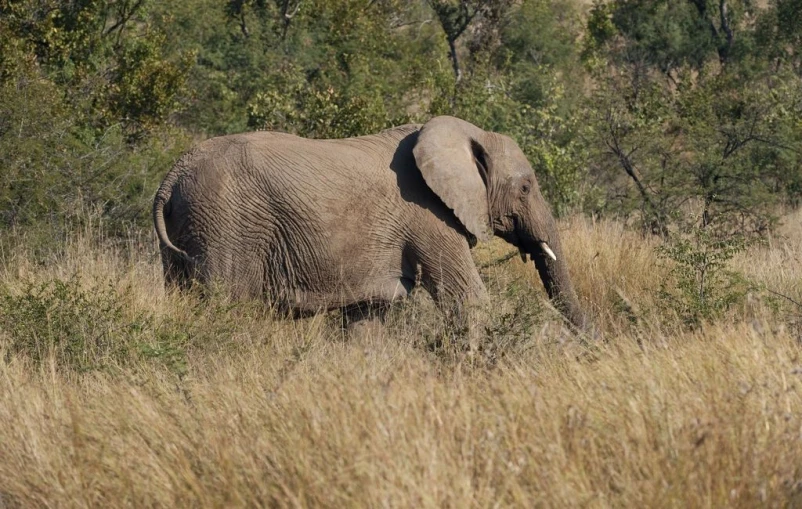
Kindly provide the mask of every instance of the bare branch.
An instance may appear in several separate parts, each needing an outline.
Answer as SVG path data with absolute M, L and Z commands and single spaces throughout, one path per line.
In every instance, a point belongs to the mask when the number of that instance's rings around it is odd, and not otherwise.
M 445 33 L 449 47 L 449 55 L 457 82 L 461 80 L 461 72 L 456 49 L 456 41 L 462 34 L 481 10 L 481 2 L 476 5 L 467 0 L 461 0 L 456 6 L 441 0 L 427 0 L 430 6 L 436 14 Z
M 129 5 L 127 1 L 123 3 L 118 12 L 118 19 L 112 26 L 106 29 L 103 33 L 104 37 L 119 29 L 121 32 L 125 25 L 144 4 L 144 0 L 137 0 L 130 9 L 125 8 Z
M 721 27 L 726 36 L 726 45 L 723 49 L 724 60 L 726 60 L 728 56 L 734 40 L 734 35 L 729 23 L 728 14 L 728 9 L 726 0 L 719 0 L 719 10 Z
M 640 178 L 630 156 L 638 150 L 638 146 L 627 152 L 620 146 L 618 134 L 614 122 L 612 113 L 608 111 L 607 116 L 608 131 L 611 137 L 605 141 L 606 146 L 610 149 L 611 153 L 616 156 L 621 166 L 636 186 L 646 208 L 651 216 L 650 226 L 653 233 L 658 233 L 663 236 L 667 233 L 662 214 L 659 207 L 655 204 L 649 191 Z
M 282 40 L 286 39 L 286 37 L 291 21 L 298 12 L 300 8 L 302 1 L 298 0 L 296 4 L 291 9 L 291 0 L 284 0 L 282 5 L 281 16 L 283 21 L 282 32 Z
M 765 289 L 770 293 L 783 298 L 794 304 L 799 307 L 802 308 L 802 303 L 801 303 L 790 297 L 786 295 L 768 288 Z

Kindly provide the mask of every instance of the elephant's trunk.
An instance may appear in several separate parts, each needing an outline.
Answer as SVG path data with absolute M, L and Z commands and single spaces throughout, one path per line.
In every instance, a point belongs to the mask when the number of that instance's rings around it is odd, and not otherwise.
M 557 309 L 577 328 L 582 329 L 586 328 L 586 318 L 580 307 L 578 298 L 575 292 L 568 273 L 566 261 L 558 239 L 552 238 L 550 245 L 540 242 L 528 247 L 527 251 L 529 252 L 549 297 Z

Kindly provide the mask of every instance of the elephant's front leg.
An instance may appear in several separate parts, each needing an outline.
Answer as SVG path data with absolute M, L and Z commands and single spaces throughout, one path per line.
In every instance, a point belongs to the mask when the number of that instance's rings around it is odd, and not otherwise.
M 448 326 L 460 336 L 467 338 L 472 351 L 479 342 L 488 317 L 489 303 L 487 292 L 468 250 L 458 256 L 439 260 L 435 263 L 422 263 L 421 268 L 421 283 L 432 296 L 439 308 L 444 313 Z
M 414 273 L 400 278 L 392 277 L 382 283 L 377 283 L 369 293 L 374 296 L 370 299 L 354 303 L 342 308 L 342 328 L 353 334 L 374 333 L 382 329 L 387 313 L 392 302 L 406 298 L 414 286 Z

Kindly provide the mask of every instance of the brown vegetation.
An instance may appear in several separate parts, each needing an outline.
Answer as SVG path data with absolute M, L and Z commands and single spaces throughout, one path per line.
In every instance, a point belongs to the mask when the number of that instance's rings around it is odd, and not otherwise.
M 187 332 L 179 362 L 166 362 L 158 353 L 130 358 L 113 356 L 116 342 L 148 339 L 117 330 L 97 331 L 86 321 L 85 338 L 106 338 L 86 346 L 97 368 L 73 369 L 56 346 L 37 361 L 30 347 L 20 347 L 7 329 L 0 329 L 0 444 L 0 507 L 65 506 L 392 506 L 396 507 L 545 506 L 711 507 L 788 506 L 802 505 L 802 353 L 792 305 L 784 307 L 756 291 L 721 319 L 694 330 L 685 329 L 653 296 L 669 269 L 655 255 L 654 244 L 614 223 L 575 217 L 561 223 L 578 290 L 600 329 L 598 341 L 571 336 L 545 306 L 535 271 L 516 259 L 485 268 L 486 280 L 499 305 L 485 346 L 473 354 L 435 339 L 448 337 L 426 297 L 401 307 L 385 330 L 357 338 L 343 338 L 331 316 L 295 322 L 275 320 L 257 308 L 202 305 L 195 297 L 164 295 L 157 256 L 149 237 L 114 246 L 89 230 L 66 241 L 62 255 L 38 266 L 24 250 L 4 251 L 0 261 L 0 283 L 16 296 L 39 282 L 76 279 L 77 289 L 109 288 L 124 304 L 120 324 L 144 315 L 161 335 L 168 320 L 176 333 Z M 799 213 L 765 245 L 752 247 L 733 262 L 746 278 L 802 302 Z M 506 247 L 492 243 L 476 252 L 483 262 L 504 256 Z

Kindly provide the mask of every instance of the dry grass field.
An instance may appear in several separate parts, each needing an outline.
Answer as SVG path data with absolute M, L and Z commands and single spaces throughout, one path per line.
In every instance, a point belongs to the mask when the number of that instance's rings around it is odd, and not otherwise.
M 0 260 L 0 507 L 497 507 L 802 507 L 802 351 L 797 306 L 764 290 L 754 290 L 716 320 L 691 330 L 658 298 L 661 282 L 670 281 L 669 264 L 655 255 L 656 242 L 628 231 L 619 224 L 575 217 L 561 222 L 577 290 L 597 326 L 597 338 L 572 335 L 548 307 L 534 269 L 514 259 L 492 265 L 510 249 L 502 243 L 479 247 L 476 254 L 495 304 L 485 341 L 474 353 L 457 346 L 424 295 L 395 309 L 386 328 L 354 338 L 342 335 L 334 315 L 294 322 L 275 319 L 255 304 L 238 305 L 165 294 L 151 232 L 133 235 L 128 243 L 111 243 L 89 226 L 65 240 L 61 254 L 44 257 L 17 247 L 3 247 Z M 802 303 L 802 215 L 796 214 L 765 244 L 753 246 L 732 261 L 732 268 L 755 283 Z

